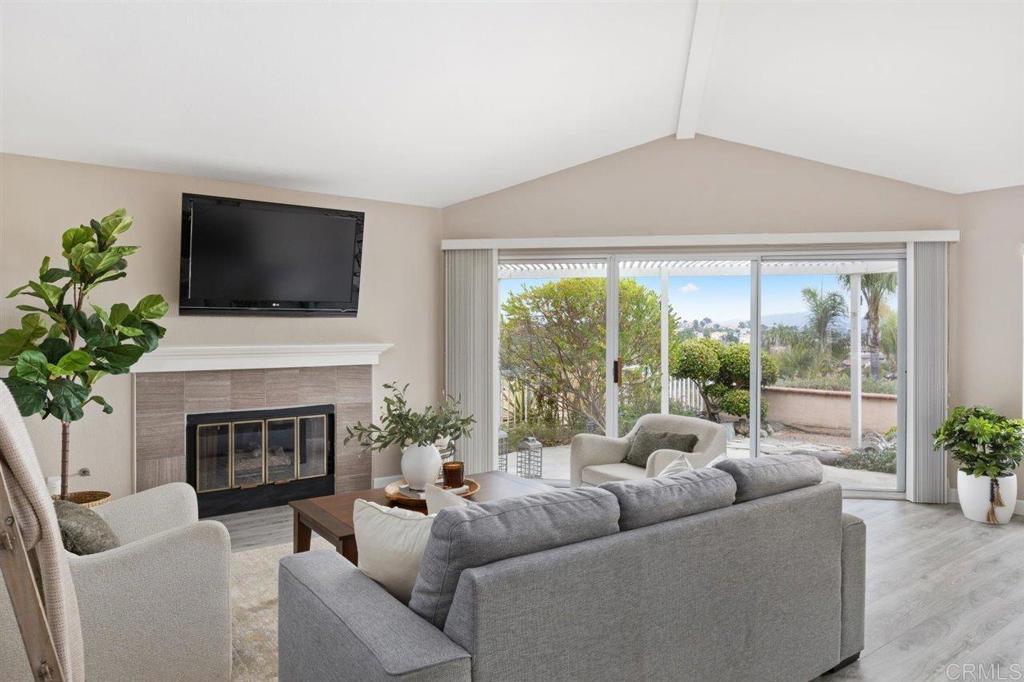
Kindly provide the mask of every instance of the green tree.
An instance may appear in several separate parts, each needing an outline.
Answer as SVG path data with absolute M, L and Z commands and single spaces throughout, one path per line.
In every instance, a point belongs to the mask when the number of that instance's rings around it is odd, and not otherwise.
M 898 369 L 898 321 L 897 314 L 892 311 L 888 311 L 883 317 L 880 326 L 880 347 L 882 352 L 890 362 L 893 370 Z
M 510 295 L 502 305 L 500 336 L 500 364 L 504 375 L 529 388 L 535 396 L 553 398 L 558 412 L 583 426 L 588 422 L 601 429 L 605 428 L 606 309 L 605 280 L 601 278 L 566 278 L 528 287 Z M 631 279 L 622 279 L 619 292 L 619 344 L 622 368 L 620 389 L 621 411 L 625 414 L 646 409 L 654 402 L 660 385 L 660 300 L 657 293 Z M 670 357 L 679 342 L 675 335 L 679 325 L 677 317 L 669 311 Z
M 864 315 L 867 323 L 867 344 L 870 355 L 871 376 L 875 379 L 880 378 L 880 354 L 882 347 L 882 334 L 881 321 L 884 311 L 886 299 L 897 291 L 898 283 L 897 273 L 865 273 L 860 276 L 860 288 L 866 307 Z M 851 275 L 840 275 L 839 279 L 849 291 L 851 284 Z
M 750 349 L 749 344 L 735 343 L 725 344 L 717 340 L 698 338 L 682 342 L 671 368 L 673 377 L 689 379 L 695 383 L 705 407 L 704 414 L 709 420 L 719 422 L 723 411 L 741 417 L 749 417 Z M 761 386 L 772 385 L 778 381 L 779 371 L 777 363 L 766 351 L 761 353 Z M 762 412 L 766 406 L 762 400 Z
M 846 305 L 842 296 L 835 292 L 824 293 L 807 286 L 802 291 L 802 296 L 807 306 L 810 317 L 808 325 L 821 351 L 826 351 L 830 343 L 831 334 L 837 322 L 846 316 Z
M 117 238 L 132 227 L 133 219 L 120 209 L 100 220 L 66 230 L 62 238 L 62 256 L 66 261 L 66 268 L 51 267 L 49 255 L 43 259 L 36 279 L 14 289 L 7 298 L 23 295 L 37 299 L 33 304 L 17 305 L 18 310 L 28 313 L 22 317 L 20 326 L 0 333 L 0 365 L 11 366 L 10 374 L 3 379 L 24 417 L 37 414 L 44 418 L 52 416 L 61 421 L 61 498 L 67 498 L 70 449 L 70 424 L 83 418 L 86 404 L 92 402 L 100 406 L 105 414 L 113 410 L 103 397 L 92 393 L 96 382 L 106 374 L 124 374 L 143 354 L 156 348 L 166 330 L 154 321 L 166 315 L 168 307 L 162 296 L 156 294 L 145 296 L 133 306 L 119 302 L 107 309 L 91 304 L 91 314 L 84 311 L 90 295 L 98 286 L 126 277 L 127 259 L 139 247 L 116 245 Z

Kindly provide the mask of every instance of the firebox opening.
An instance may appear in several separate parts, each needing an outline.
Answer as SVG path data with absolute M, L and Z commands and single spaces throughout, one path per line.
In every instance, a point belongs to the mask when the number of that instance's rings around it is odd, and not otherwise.
M 334 405 L 314 405 L 305 407 L 195 414 L 188 415 L 186 421 L 186 455 L 187 480 L 198 492 L 200 517 L 279 505 L 294 499 L 332 494 L 334 490 Z

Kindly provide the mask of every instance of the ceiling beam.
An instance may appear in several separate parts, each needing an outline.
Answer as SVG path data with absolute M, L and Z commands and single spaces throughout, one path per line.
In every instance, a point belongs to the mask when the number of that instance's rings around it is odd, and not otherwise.
M 721 6 L 720 0 L 697 0 L 696 10 L 693 25 L 689 52 L 686 68 L 676 136 L 679 139 L 691 139 L 695 136 L 700 116 L 701 103 L 709 71 L 718 28 Z

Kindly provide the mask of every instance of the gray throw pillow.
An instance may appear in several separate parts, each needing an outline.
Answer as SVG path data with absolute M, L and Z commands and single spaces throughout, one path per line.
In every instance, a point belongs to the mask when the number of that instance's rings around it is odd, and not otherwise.
M 635 466 L 646 467 L 648 459 L 653 452 L 660 449 L 668 449 L 686 453 L 692 452 L 698 441 L 698 437 L 693 434 L 682 434 L 671 432 L 662 432 L 650 431 L 640 428 L 635 435 L 624 461 Z
M 104 519 L 90 508 L 65 500 L 56 500 L 54 504 L 63 544 L 66 550 L 77 555 L 88 555 L 103 552 L 120 546 L 120 540 Z
M 410 609 L 437 627 L 444 628 L 462 571 L 498 561 L 618 533 L 619 506 L 616 497 L 608 491 L 594 487 L 546 492 L 444 509 L 439 512 L 432 525 L 409 604 Z

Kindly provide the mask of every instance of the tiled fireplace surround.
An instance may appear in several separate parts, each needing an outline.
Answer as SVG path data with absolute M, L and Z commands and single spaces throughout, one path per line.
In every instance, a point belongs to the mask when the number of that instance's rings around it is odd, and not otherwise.
M 354 444 L 343 445 L 345 426 L 372 418 L 372 367 L 368 365 L 347 365 L 288 368 L 142 372 L 135 375 L 135 435 L 136 487 L 139 491 L 169 482 L 186 481 L 186 414 L 289 407 L 319 404 L 335 404 L 335 488 L 337 493 L 371 487 L 371 459 Z

